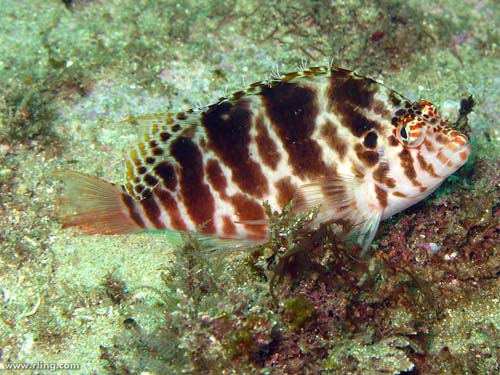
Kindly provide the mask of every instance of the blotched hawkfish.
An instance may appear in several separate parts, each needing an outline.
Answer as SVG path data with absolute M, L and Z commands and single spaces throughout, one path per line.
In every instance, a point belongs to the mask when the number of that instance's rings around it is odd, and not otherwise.
M 309 225 L 312 229 L 325 222 L 345 223 L 365 250 L 374 237 L 380 221 L 420 201 L 431 193 L 450 175 L 467 161 L 471 148 L 465 135 L 453 129 L 438 113 L 435 107 L 427 101 L 411 102 L 392 90 L 373 80 L 336 67 L 312 67 L 252 84 L 247 89 L 219 99 L 215 104 L 183 112 L 140 116 L 127 120 L 138 124 L 144 129 L 142 140 L 130 152 L 126 165 L 126 184 L 121 186 L 75 172 L 65 173 L 69 188 L 64 199 L 71 212 L 62 219 L 64 227 L 77 226 L 87 233 L 118 234 L 148 229 L 190 231 L 223 239 L 240 240 L 256 244 L 265 242 L 268 235 L 268 220 L 262 203 L 267 201 L 271 209 L 279 211 L 294 198 L 296 213 L 319 205 L 319 213 Z

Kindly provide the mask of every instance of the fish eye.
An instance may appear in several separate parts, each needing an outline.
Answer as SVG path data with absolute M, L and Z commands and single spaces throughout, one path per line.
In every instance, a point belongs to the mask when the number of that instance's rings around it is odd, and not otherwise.
M 400 135 L 402 139 L 402 140 L 408 142 L 408 134 L 406 130 L 406 128 L 403 124 L 403 127 L 402 125 L 400 131 Z
M 414 122 L 401 121 L 397 129 L 397 137 L 401 143 L 405 146 L 410 147 L 417 147 L 421 145 L 425 137 L 425 128 L 423 127 L 410 128 L 410 125 Z M 415 124 L 412 125 L 415 127 Z

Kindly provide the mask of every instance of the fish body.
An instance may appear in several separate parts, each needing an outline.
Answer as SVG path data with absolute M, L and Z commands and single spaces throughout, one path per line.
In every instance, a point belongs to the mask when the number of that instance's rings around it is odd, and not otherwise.
M 450 175 L 466 162 L 471 151 L 467 137 L 449 126 L 430 102 L 422 101 L 413 103 L 394 91 L 373 80 L 336 67 L 313 67 L 299 72 L 290 73 L 272 80 L 257 82 L 209 106 L 178 113 L 145 115 L 127 120 L 142 126 L 143 138 L 131 151 L 126 163 L 126 185 L 118 186 L 99 179 L 75 173 L 69 175 L 68 179 L 72 188 L 66 198 L 73 212 L 64 218 L 64 226 L 78 226 L 88 233 L 125 233 L 147 229 L 189 231 L 220 238 L 260 243 L 266 241 L 268 234 L 268 221 L 262 202 L 267 202 L 272 210 L 279 211 L 294 198 L 296 213 L 319 206 L 319 213 L 310 225 L 312 229 L 324 222 L 340 222 L 351 228 L 359 243 L 366 249 L 374 237 L 380 221 L 420 201 L 431 193 Z

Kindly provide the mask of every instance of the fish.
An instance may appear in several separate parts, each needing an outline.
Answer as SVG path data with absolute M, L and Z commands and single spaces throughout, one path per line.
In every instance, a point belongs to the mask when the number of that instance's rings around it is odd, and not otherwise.
M 126 160 L 126 182 L 122 185 L 70 170 L 65 174 L 66 186 L 62 199 L 65 210 L 62 220 L 63 227 L 77 227 L 86 234 L 121 234 L 150 230 L 188 232 L 237 244 L 255 245 L 265 243 L 269 236 L 269 221 L 263 203 L 278 212 L 292 201 L 295 214 L 317 207 L 318 213 L 306 228 L 313 230 L 323 223 L 342 223 L 339 238 L 353 237 L 365 252 L 373 239 L 381 221 L 421 201 L 438 188 L 446 178 L 466 163 L 471 152 L 468 137 L 452 127 L 432 103 L 424 100 L 413 102 L 382 84 L 348 70 L 332 66 L 319 66 L 285 74 L 277 74 L 219 99 L 213 104 L 175 113 L 154 113 L 129 118 L 123 121 L 139 126 L 142 134 L 138 143 L 132 147 Z

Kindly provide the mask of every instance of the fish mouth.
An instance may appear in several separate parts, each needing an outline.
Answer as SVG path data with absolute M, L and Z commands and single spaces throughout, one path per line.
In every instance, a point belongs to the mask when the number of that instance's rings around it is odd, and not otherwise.
M 472 148 L 468 142 L 469 141 L 468 137 L 464 134 L 456 132 L 456 134 L 449 143 L 446 147 L 446 152 L 450 161 L 455 165 L 457 169 L 464 164 L 467 160 L 472 150 Z

